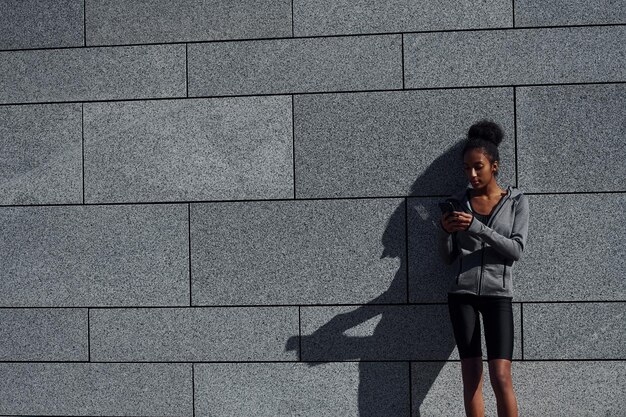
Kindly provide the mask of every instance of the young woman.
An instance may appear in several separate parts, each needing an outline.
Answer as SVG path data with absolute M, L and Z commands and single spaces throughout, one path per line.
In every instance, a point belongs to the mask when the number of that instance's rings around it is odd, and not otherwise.
M 456 209 L 443 214 L 440 223 L 438 251 L 443 261 L 448 265 L 458 261 L 458 270 L 448 289 L 448 307 L 454 335 L 461 360 L 465 410 L 468 417 L 484 417 L 484 404 L 482 394 L 482 358 L 479 313 L 483 320 L 490 379 L 497 401 L 497 416 L 502 417 L 518 417 L 517 402 L 512 383 L 511 364 L 513 349 L 512 281 L 513 263 L 521 258 L 527 239 L 529 212 L 528 198 L 517 188 L 509 185 L 503 190 L 496 182 L 499 166 L 498 146 L 504 135 L 499 125 L 484 119 L 470 127 L 463 153 L 464 170 L 469 182 L 468 187 L 447 199 Z

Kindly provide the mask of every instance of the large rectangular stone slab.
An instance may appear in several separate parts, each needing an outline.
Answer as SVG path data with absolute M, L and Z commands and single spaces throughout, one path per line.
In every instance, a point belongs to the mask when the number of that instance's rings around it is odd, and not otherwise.
M 188 242 L 188 214 L 186 205 L 159 205 L 136 205 L 5 207 L 0 209 L 0 306 L 10 307 L 19 306 L 144 306 L 189 305 Z
M 347 362 L 343 363 L 225 363 L 195 364 L 195 413 L 196 417 L 205 416 L 235 417 L 244 416 L 267 417 L 288 416 L 338 416 L 347 417 L 386 416 L 409 417 L 409 368 L 407 362 Z
M 0 106 L 0 192 L 0 204 L 63 204 L 82 203 L 82 148 L 81 125 L 81 104 L 46 104 L 44 105 Z
M 191 203 L 191 238 L 192 297 L 193 305 L 233 305 L 337 303 L 406 303 L 406 273 L 403 262 L 405 251 L 404 201 L 400 199 L 359 199 L 354 200 L 301 200 L 201 203 Z
M 608 303 L 596 302 L 590 303 L 524 303 L 524 359 L 614 359 L 618 360 L 626 358 L 626 330 L 625 323 L 626 302 L 614 302 Z
M 192 364 L 143 364 L 121 363 L 0 363 L 0 414 L 34 415 L 129 416 L 193 416 Z
M 385 305 L 378 306 L 366 305 L 355 307 L 339 306 L 317 307 L 301 307 L 301 315 L 302 337 L 300 341 L 302 361 L 386 360 L 436 360 L 459 359 L 458 352 L 454 338 L 447 304 L 428 304 L 399 306 Z M 521 359 L 521 320 L 519 303 L 513 303 L 514 323 L 514 345 L 513 360 Z M 481 340 L 483 359 L 487 358 L 484 328 L 481 318 Z
M 515 26 L 543 26 L 576 25 L 615 24 L 626 23 L 626 5 L 623 1 L 607 0 L 595 0 L 591 2 L 583 0 L 553 0 L 548 2 L 541 0 L 515 0 Z
M 503 30 L 414 33 L 404 35 L 404 52 L 405 86 L 409 88 L 512 85 L 549 83 L 574 83 L 616 81 L 626 78 L 626 56 L 623 52 L 623 46 L 626 42 L 626 26 L 598 26 L 594 27 L 570 27 Z
M 462 143 L 471 124 L 483 118 L 490 118 L 502 125 L 506 136 L 500 147 L 502 169 L 500 178 L 506 183 L 515 182 L 513 90 L 509 88 L 464 89 L 420 91 L 364 92 L 345 94 L 309 94 L 294 96 L 294 109 L 296 198 L 314 198 L 450 194 L 467 185 L 461 154 Z
M 595 194 L 561 194 L 529 195 L 530 217 L 527 244 L 521 259 L 515 265 L 516 270 L 513 284 L 515 288 L 515 300 L 538 301 L 614 300 L 623 301 L 626 297 L 626 259 L 624 246 L 626 215 L 626 195 L 622 193 L 599 193 Z
M 623 393 L 626 388 L 626 366 L 623 361 L 512 361 L 512 378 L 520 416 L 531 417 L 554 416 L 621 416 L 626 404 Z M 463 388 L 460 362 L 411 362 L 413 417 L 426 416 L 455 416 L 465 415 L 463 403 Z M 490 379 L 487 362 L 483 362 L 483 395 L 485 403 L 485 416 L 496 416 L 496 402 Z
M 363 0 L 356 2 L 348 0 L 293 0 L 294 36 L 318 36 L 342 34 L 421 31 L 500 27 L 512 27 L 512 3 L 507 0 L 467 1 L 460 2 L 451 0 L 425 1 L 388 0 L 384 2 L 373 0 Z
M 298 307 L 265 307 L 217 308 L 172 308 L 116 309 L 92 309 L 90 313 L 90 327 L 91 359 L 95 361 L 276 361 L 298 360 L 297 352 L 287 351 L 285 346 L 289 338 L 298 334 L 299 329 Z
M 534 87 L 519 87 L 516 94 L 519 184 L 528 192 L 571 192 L 624 191 L 626 182 L 626 122 L 626 84 L 603 84 L 599 85 L 573 85 Z
M 214 99 L 170 100 L 99 103 L 85 103 L 85 202 L 187 201 L 192 200 L 293 198 L 293 149 L 291 99 L 288 95 L 269 97 L 234 97 Z
M 447 292 L 458 271 L 458 260 L 449 265 L 445 264 L 438 253 L 438 235 L 440 226 L 441 210 L 437 204 L 445 199 L 447 195 L 438 198 L 426 197 L 414 197 L 408 199 L 408 211 L 407 215 L 408 225 L 409 298 L 411 302 L 447 302 Z M 514 156 L 513 154 L 509 164 L 514 165 Z M 449 190 L 448 196 L 456 191 Z
M 241 95 L 384 89 L 402 88 L 402 62 L 401 35 L 388 35 L 259 40 L 228 42 L 193 43 L 188 45 L 189 96 Z
M 150 45 L 101 48 L 75 48 L 58 50 L 10 51 L 0 52 L 0 103 L 20 103 L 99 100 L 173 97 L 186 97 L 185 60 L 185 45 Z
M 45 309 L 41 308 L 33 309 L 9 309 L 1 308 L 0 314 L 0 361 L 85 361 L 89 360 L 88 341 L 88 314 L 87 309 Z
M 83 10 L 84 0 L 3 0 L 0 4 L 0 49 L 41 48 L 83 46 L 84 42 L 83 31 Z
M 89 2 L 87 10 L 87 45 L 182 42 L 227 39 L 289 37 L 292 33 L 291 0 L 249 0 L 233 2 L 228 0 L 199 1 L 195 0 L 179 0 L 175 2 L 167 0 L 154 0 L 148 3 L 119 0 L 98 0 Z

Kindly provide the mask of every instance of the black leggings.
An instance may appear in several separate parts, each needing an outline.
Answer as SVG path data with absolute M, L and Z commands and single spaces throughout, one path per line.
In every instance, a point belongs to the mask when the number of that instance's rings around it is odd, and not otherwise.
M 462 294 L 448 293 L 448 307 L 454 335 L 460 358 L 477 357 L 482 357 L 481 342 L 481 331 L 478 312 L 483 317 L 483 321 L 488 360 L 500 358 L 512 360 L 513 346 L 513 328 L 512 297 L 477 296 L 472 294 Z

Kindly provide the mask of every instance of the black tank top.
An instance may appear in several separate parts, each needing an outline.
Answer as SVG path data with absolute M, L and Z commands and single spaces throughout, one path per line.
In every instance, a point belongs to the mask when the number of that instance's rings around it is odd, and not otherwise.
M 471 207 L 472 213 L 479 221 L 486 225 L 488 222 L 497 204 L 493 207 L 490 213 L 486 215 L 484 214 L 477 213 L 473 207 L 471 203 L 471 195 L 469 189 L 467 192 L 467 197 Z

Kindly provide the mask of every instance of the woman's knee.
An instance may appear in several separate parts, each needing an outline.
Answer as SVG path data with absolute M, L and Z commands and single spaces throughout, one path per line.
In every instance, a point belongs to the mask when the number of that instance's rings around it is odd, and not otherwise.
M 504 359 L 494 359 L 489 361 L 489 375 L 491 384 L 494 390 L 500 390 L 507 389 L 512 386 L 511 361 Z
M 467 384 L 475 386 L 479 384 L 482 378 L 483 365 L 482 362 L 482 357 L 478 356 L 476 357 L 470 357 L 461 359 L 461 365 L 462 369 L 463 379 Z

